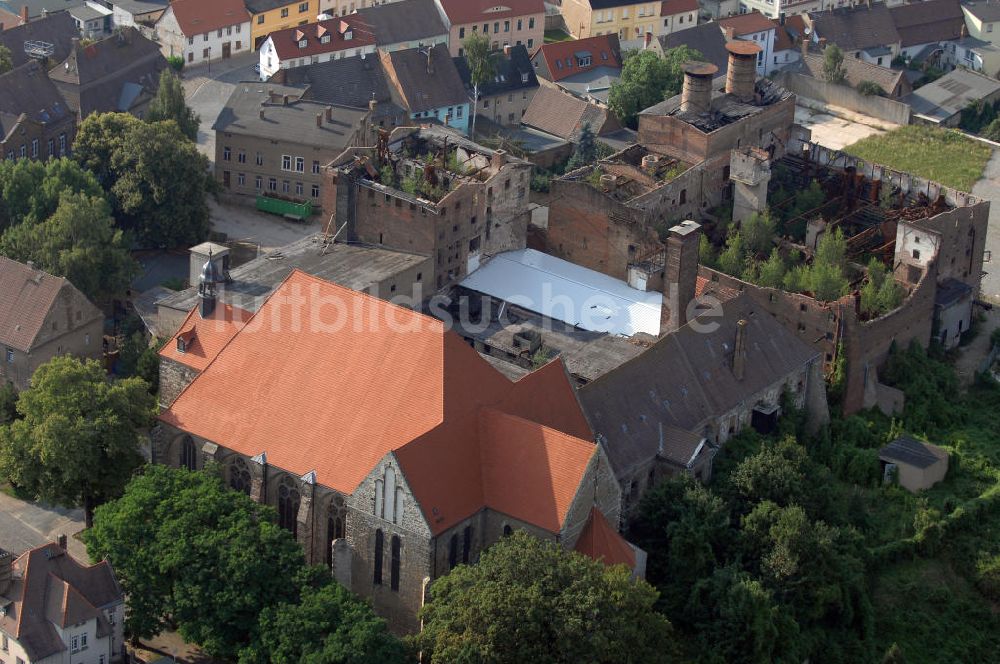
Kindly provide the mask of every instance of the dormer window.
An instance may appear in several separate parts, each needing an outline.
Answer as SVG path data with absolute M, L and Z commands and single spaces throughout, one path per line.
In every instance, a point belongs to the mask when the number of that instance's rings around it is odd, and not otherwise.
M 300 49 L 306 48 L 307 44 L 307 40 L 306 39 L 303 39 L 299 40 L 298 45 Z
M 330 42 L 332 37 L 328 34 L 321 36 L 321 42 L 322 44 L 326 44 Z
M 521 82 L 523 83 L 527 83 L 529 79 L 529 74 L 526 72 L 522 72 L 521 77 Z
M 185 340 L 181 337 L 177 337 L 177 351 L 180 353 L 186 353 L 186 345 Z
M 591 64 L 591 56 L 590 55 L 582 57 L 578 57 L 577 62 L 579 67 L 589 67 Z
M 351 40 L 353 37 L 353 31 L 351 30 L 347 30 L 344 34 L 344 39 L 347 40 Z

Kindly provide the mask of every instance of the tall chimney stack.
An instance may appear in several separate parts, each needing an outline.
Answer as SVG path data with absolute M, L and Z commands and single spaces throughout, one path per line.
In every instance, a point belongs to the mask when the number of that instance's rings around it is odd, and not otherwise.
M 756 68 L 757 56 L 762 50 L 760 46 L 752 41 L 742 40 L 735 40 L 727 43 L 726 48 L 729 53 L 729 58 L 726 85 L 726 92 L 734 96 L 743 103 L 753 101 L 755 94 Z
M 699 258 L 700 232 L 700 224 L 690 220 L 686 220 L 669 229 L 669 236 L 666 243 L 666 260 L 663 284 L 664 300 L 661 310 L 661 320 L 660 333 L 664 334 L 674 331 L 687 323 L 687 308 L 695 298 Z
M 747 321 L 741 318 L 737 323 L 732 367 L 734 375 L 738 381 L 744 378 L 747 349 L 746 351 L 746 335 Z
M 30 18 L 29 11 L 29 7 L 26 5 L 22 5 L 20 17 L 23 24 L 27 24 Z
M 712 81 L 719 68 L 713 64 L 704 62 L 688 62 L 683 65 L 684 76 L 680 110 L 684 112 L 689 112 L 701 114 L 709 112 L 711 107 Z

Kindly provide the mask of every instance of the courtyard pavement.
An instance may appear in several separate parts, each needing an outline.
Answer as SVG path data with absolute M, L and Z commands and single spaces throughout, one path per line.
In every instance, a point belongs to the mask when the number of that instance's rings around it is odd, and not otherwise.
M 200 127 L 197 141 L 199 150 L 211 160 L 215 160 L 215 139 L 212 127 L 219 114 L 238 83 L 243 81 L 256 82 L 258 77 L 251 67 L 260 60 L 255 52 L 234 57 L 224 61 L 217 61 L 212 64 L 211 71 L 204 65 L 183 70 L 182 74 L 187 103 L 200 118 Z
M 886 123 L 854 114 L 849 118 L 840 112 L 836 115 L 797 104 L 795 111 L 795 122 L 812 130 L 812 140 L 828 148 L 839 150 L 864 138 L 871 135 L 885 133 L 881 127 Z
M 89 561 L 84 544 L 73 536 L 84 529 L 84 516 L 82 510 L 47 506 L 40 503 L 23 501 L 0 491 L 0 547 L 17 555 L 25 551 L 57 540 L 60 534 L 66 534 L 69 553 L 80 562 Z

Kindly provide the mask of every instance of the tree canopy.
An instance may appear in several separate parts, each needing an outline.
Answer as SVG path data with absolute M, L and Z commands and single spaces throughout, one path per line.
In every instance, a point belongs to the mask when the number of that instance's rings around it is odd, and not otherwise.
M 10 50 L 4 45 L 0 45 L 0 75 L 9 72 L 13 67 L 13 62 Z
M 470 115 L 471 126 L 470 135 L 474 135 L 475 127 L 475 120 L 478 110 L 479 91 L 480 86 L 493 79 L 496 67 L 494 57 L 489 38 L 484 34 L 474 32 L 462 42 L 464 56 L 467 64 L 474 93 L 473 106 Z
M 165 69 L 161 72 L 157 94 L 150 103 L 145 116 L 147 122 L 157 122 L 169 120 L 175 121 L 181 132 L 192 141 L 197 141 L 200 119 L 186 104 L 184 91 L 180 80 L 171 69 Z
M 619 80 L 612 84 L 607 104 L 623 124 L 633 128 L 637 126 L 637 114 L 646 108 L 678 94 L 681 90 L 683 81 L 682 65 L 686 62 L 694 60 L 702 60 L 703 56 L 697 51 L 685 45 L 666 50 L 662 57 L 649 50 L 631 51 L 625 56 Z
M 823 76 L 827 82 L 835 84 L 843 84 L 846 79 L 846 70 L 844 66 L 844 56 L 842 50 L 835 44 L 829 44 L 824 51 Z
M 505 663 L 535 662 L 595 664 L 673 662 L 671 628 L 666 619 L 653 609 L 658 595 L 646 582 L 633 580 L 629 570 L 623 566 L 610 567 L 551 542 L 544 542 L 523 532 L 517 532 L 486 549 L 477 565 L 457 567 L 431 585 L 431 600 L 420 612 L 425 628 L 412 639 L 433 664 L 486 662 Z
M 90 114 L 81 124 L 74 146 L 74 158 L 94 175 L 107 193 L 115 217 L 121 227 L 132 232 L 142 247 L 171 247 L 194 244 L 205 239 L 209 226 L 209 214 L 206 197 L 213 186 L 208 170 L 208 162 L 172 119 L 149 124 L 125 113 Z
M 33 375 L 31 387 L 19 395 L 17 410 L 20 418 L 0 428 L 0 473 L 21 489 L 42 500 L 71 507 L 83 506 L 89 527 L 95 506 L 120 495 L 133 472 L 141 465 L 140 430 L 150 424 L 155 404 L 142 379 L 108 382 L 102 365 L 94 360 L 80 360 L 67 356 L 58 356 L 38 368 Z

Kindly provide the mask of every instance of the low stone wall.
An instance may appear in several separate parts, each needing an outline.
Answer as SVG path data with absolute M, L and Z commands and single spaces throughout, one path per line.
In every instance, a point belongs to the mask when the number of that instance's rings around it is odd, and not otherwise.
M 911 108 L 907 104 L 883 97 L 862 95 L 849 86 L 833 84 L 808 76 L 791 72 L 779 72 L 772 76 L 774 81 L 797 95 L 897 124 L 904 125 L 911 123 Z

